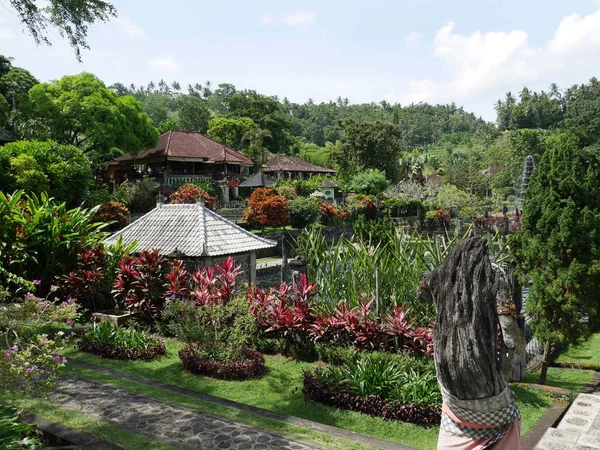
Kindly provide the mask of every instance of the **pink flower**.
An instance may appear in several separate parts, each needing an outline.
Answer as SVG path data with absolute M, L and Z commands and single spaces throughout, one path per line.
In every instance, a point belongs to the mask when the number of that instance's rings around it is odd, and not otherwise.
M 11 357 L 11 353 L 9 352 L 7 352 L 4 354 L 7 359 L 10 359 Z
M 54 361 L 59 362 L 61 362 L 61 357 L 58 355 L 54 355 L 53 357 Z
M 18 346 L 16 345 L 14 345 L 10 347 L 10 350 L 13 351 L 18 351 Z
M 26 368 L 26 373 L 30 374 L 33 373 L 33 369 L 31 368 Z
M 67 363 L 67 358 L 66 357 L 62 357 L 62 363 Z
M 66 324 L 68 325 L 72 325 L 73 323 L 72 319 L 71 318 L 67 318 L 66 320 Z
M 34 285 L 41 285 L 41 280 L 37 279 L 32 281 Z

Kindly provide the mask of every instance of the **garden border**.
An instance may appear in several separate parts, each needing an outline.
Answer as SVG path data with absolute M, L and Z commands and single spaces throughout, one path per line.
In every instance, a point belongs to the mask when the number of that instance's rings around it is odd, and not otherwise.
M 122 448 L 113 444 L 59 423 L 49 421 L 31 413 L 25 413 L 23 417 L 23 422 L 37 426 L 40 431 L 45 435 L 53 438 L 61 443 L 60 445 L 67 445 L 82 446 L 89 450 L 122 450 Z M 55 447 L 55 445 L 51 445 L 49 448 Z
M 117 370 L 102 367 L 83 361 L 72 358 L 68 361 L 76 366 L 108 375 L 117 377 L 156 388 L 196 398 L 222 406 L 236 409 L 251 413 L 263 417 L 286 423 L 300 426 L 308 429 L 351 440 L 360 443 L 372 446 L 384 450 L 416 450 L 416 449 L 396 443 L 372 437 L 324 424 L 292 416 L 284 415 L 263 409 L 210 395 L 136 376 Z M 84 375 L 79 377 L 85 379 Z

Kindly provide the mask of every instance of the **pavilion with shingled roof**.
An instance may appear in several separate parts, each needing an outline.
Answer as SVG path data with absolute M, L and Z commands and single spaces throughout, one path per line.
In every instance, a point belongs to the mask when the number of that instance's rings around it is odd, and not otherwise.
M 262 170 L 265 174 L 274 175 L 280 178 L 294 179 L 301 178 L 309 178 L 315 175 L 335 175 L 336 171 L 331 169 L 315 165 L 298 157 L 289 155 L 272 155 L 267 161 Z
M 246 269 L 251 283 L 256 281 L 256 251 L 275 247 L 278 243 L 255 235 L 222 217 L 199 203 L 195 204 L 160 204 L 154 209 L 105 240 L 106 245 L 114 245 L 122 238 L 124 244 L 136 243 L 135 252 L 150 251 L 160 248 L 160 254 L 166 256 L 178 255 L 175 257 L 184 261 L 189 265 L 212 265 L 227 257 L 231 256 Z

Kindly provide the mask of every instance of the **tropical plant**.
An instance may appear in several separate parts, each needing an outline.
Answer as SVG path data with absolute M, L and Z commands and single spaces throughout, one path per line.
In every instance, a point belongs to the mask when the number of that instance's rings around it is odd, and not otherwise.
M 108 223 L 107 229 L 111 231 L 115 231 L 124 227 L 129 223 L 129 210 L 121 203 L 117 201 L 109 201 L 102 204 L 98 210 L 94 218 L 95 221 L 100 222 Z
M 156 249 L 152 251 L 144 251 L 135 257 L 126 256 L 119 261 L 119 266 L 115 280 L 113 292 L 117 301 L 122 302 L 127 310 L 142 315 L 144 319 L 150 321 L 159 316 L 164 305 L 165 276 L 169 270 L 169 264 L 167 259 L 160 255 L 160 250 Z
M 263 228 L 268 226 L 271 227 L 281 227 L 289 224 L 290 216 L 287 198 L 277 195 L 275 190 L 268 188 L 259 188 L 254 190 L 248 199 L 248 205 L 244 213 L 243 220 L 250 226 Z
M 109 322 L 93 323 L 91 327 L 82 337 L 78 344 L 79 350 L 89 353 L 93 353 L 105 358 L 130 360 L 131 359 L 152 359 L 165 353 L 165 347 L 163 342 L 149 333 L 143 330 L 137 330 L 133 327 L 127 328 L 120 326 L 112 326 Z
M 173 204 L 193 204 L 198 202 L 201 197 L 205 206 L 212 210 L 216 210 L 216 198 L 207 193 L 207 192 L 196 185 L 191 183 L 187 183 L 182 185 L 174 192 L 169 196 L 169 202 Z
M 19 420 L 19 415 L 16 409 L 10 406 L 0 404 L 0 448 L 5 449 L 24 449 L 33 450 L 42 447 L 42 440 L 36 425 L 25 423 Z
M 319 208 L 315 200 L 308 198 L 301 198 L 303 197 L 288 200 L 288 205 L 290 213 L 290 226 L 298 228 L 303 228 L 317 221 L 319 214 Z
M 92 222 L 98 208 L 88 209 L 80 208 L 68 209 L 64 203 L 56 203 L 45 194 L 28 196 L 20 190 L 8 196 L 0 192 L 0 263 L 0 267 L 20 277 L 30 280 L 41 280 L 46 291 L 55 277 L 71 271 L 76 266 L 79 248 L 92 248 L 106 237 L 107 233 L 100 231 L 104 225 Z M 2 280 L 3 286 L 8 280 Z
M 349 188 L 350 191 L 355 193 L 369 195 L 376 195 L 382 193 L 388 188 L 390 184 L 385 175 L 382 171 L 375 169 L 370 169 L 354 175 L 350 181 Z

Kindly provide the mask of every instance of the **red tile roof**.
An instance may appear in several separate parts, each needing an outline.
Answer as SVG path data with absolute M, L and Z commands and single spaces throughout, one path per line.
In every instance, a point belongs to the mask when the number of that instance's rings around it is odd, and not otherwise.
M 210 163 L 226 163 L 252 166 L 253 162 L 242 154 L 199 133 L 179 131 L 170 131 L 160 136 L 158 144 L 154 148 L 138 153 L 135 157 L 128 154 L 122 156 L 114 160 L 114 162 L 137 160 L 141 160 L 158 156 L 163 156 L 167 158 L 192 158 L 203 159 Z
M 263 168 L 263 172 L 299 172 L 322 173 L 336 173 L 335 170 L 315 165 L 295 156 L 283 155 L 273 155 L 267 162 Z

